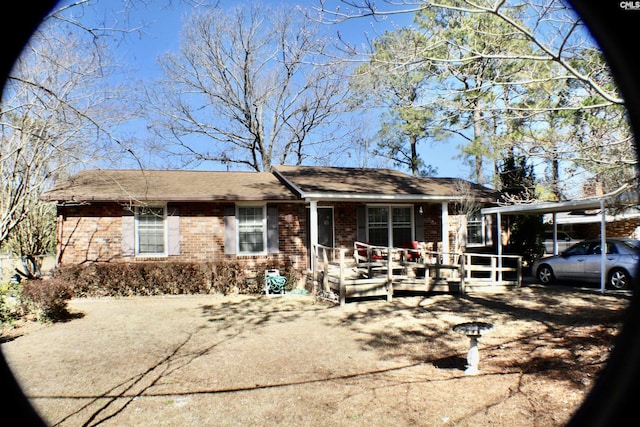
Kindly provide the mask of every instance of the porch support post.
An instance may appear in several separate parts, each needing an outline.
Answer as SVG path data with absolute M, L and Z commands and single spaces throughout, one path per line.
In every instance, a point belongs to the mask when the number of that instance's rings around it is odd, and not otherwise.
M 449 263 L 449 229 L 448 206 L 448 202 L 442 202 L 441 205 L 442 232 L 442 243 L 443 259 L 446 253 L 446 259 L 445 263 Z
M 496 212 L 497 232 L 498 233 L 497 238 L 497 255 L 501 257 L 502 255 L 502 229 L 501 214 L 500 212 Z
M 496 219 L 498 226 L 498 234 L 497 257 L 498 264 L 497 281 L 500 285 L 502 281 L 502 263 L 503 245 L 502 228 L 502 224 L 501 213 L 497 211 L 496 215 Z
M 311 252 L 311 261 L 310 265 L 313 277 L 315 281 L 316 265 L 317 260 L 313 253 L 317 250 L 318 238 L 318 219 L 317 200 L 310 200 L 310 218 L 309 231 L 310 229 L 309 241 Z
M 603 295 L 605 290 L 606 284 L 606 251 L 607 248 L 606 243 L 606 222 L 604 201 L 601 198 L 600 202 L 601 216 L 601 252 L 600 281 L 600 291 Z
M 557 231 L 557 213 L 553 211 L 552 215 L 553 227 L 553 255 L 558 255 L 558 245 L 557 236 L 558 238 Z

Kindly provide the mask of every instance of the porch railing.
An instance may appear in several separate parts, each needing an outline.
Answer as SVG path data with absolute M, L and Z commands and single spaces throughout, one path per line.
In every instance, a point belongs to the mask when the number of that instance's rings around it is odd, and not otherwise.
M 433 251 L 422 248 L 418 251 L 414 249 L 376 246 L 355 241 L 353 249 L 329 247 L 321 245 L 312 245 L 313 277 L 317 294 L 344 303 L 348 297 L 385 296 L 390 301 L 395 291 L 424 291 L 443 290 L 464 293 L 468 290 L 480 290 L 498 286 L 520 286 L 522 282 L 522 266 L 521 257 L 509 255 L 501 255 Z
M 464 253 L 465 263 L 465 282 L 468 287 L 478 288 L 496 286 L 511 286 L 520 287 L 522 284 L 522 257 L 515 255 L 503 255 L 472 253 Z

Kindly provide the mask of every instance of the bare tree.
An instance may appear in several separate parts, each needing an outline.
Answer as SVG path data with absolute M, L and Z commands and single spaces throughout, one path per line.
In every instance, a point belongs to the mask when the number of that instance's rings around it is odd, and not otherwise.
M 40 193 L 51 185 L 55 179 L 71 172 L 81 164 L 98 164 L 111 151 L 125 152 L 135 158 L 131 149 L 126 142 L 116 137 L 112 130 L 131 114 L 118 101 L 118 96 L 124 92 L 123 88 L 112 80 L 115 62 L 110 60 L 105 45 L 98 36 L 99 30 L 83 26 L 69 14 L 69 5 L 63 5 L 51 12 L 35 33 L 13 69 L 5 87 L 0 115 L 0 174 L 2 181 L 0 192 L 0 242 L 4 242 L 11 231 L 36 209 Z M 79 7 L 87 2 L 79 1 L 73 5 Z
M 8 238 L 3 242 L 2 248 L 7 250 L 8 252 L 22 256 L 29 255 L 33 256 L 44 255 L 54 253 L 57 240 L 56 225 L 56 208 L 53 204 L 39 202 L 37 199 L 27 200 L 28 213 L 23 220 L 14 227 L 9 234 Z M 34 261 L 38 266 L 40 261 Z
M 327 61 L 328 42 L 318 31 L 318 27 L 293 10 L 280 9 L 272 10 L 262 4 L 235 8 L 229 12 L 214 9 L 192 17 L 184 26 L 180 51 L 161 58 L 165 78 L 149 94 L 149 105 L 155 114 L 155 127 L 165 151 L 172 156 L 180 155 L 188 162 L 209 161 L 258 171 L 269 170 L 272 164 L 300 163 L 308 159 L 321 162 L 330 162 L 332 153 L 341 150 L 337 135 L 341 135 L 346 128 L 338 123 L 339 113 L 344 112 L 347 93 L 344 65 L 338 61 Z
M 455 192 L 451 196 L 460 196 L 459 201 L 454 204 L 452 208 L 453 217 L 450 226 L 454 224 L 455 230 L 449 230 L 449 238 L 451 246 L 457 252 L 464 252 L 469 240 L 469 235 L 468 222 L 471 216 L 479 213 L 482 204 L 475 199 L 472 185 L 469 181 L 461 180 L 455 180 Z

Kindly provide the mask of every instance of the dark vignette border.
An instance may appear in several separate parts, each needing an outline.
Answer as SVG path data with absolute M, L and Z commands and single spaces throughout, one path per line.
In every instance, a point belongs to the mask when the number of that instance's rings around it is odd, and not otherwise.
M 572 427 L 591 426 L 632 425 L 634 409 L 640 390 L 640 310 L 638 306 L 640 293 L 635 293 L 626 315 L 625 323 L 607 364 L 594 387 L 568 425 Z M 612 0 L 568 0 L 583 19 L 604 52 L 626 104 L 633 132 L 636 137 L 636 153 L 640 153 L 640 73 L 634 64 L 638 62 L 637 55 L 640 50 L 640 39 L 636 28 L 640 23 L 640 10 L 633 10 L 640 2 Z M 2 4 L 1 9 L 4 22 L 0 27 L 1 46 L 0 53 L 0 82 L 3 87 L 16 59 L 31 35 L 43 18 L 57 2 L 53 0 L 10 1 Z M 2 389 L 0 407 L 7 420 L 12 420 L 12 425 L 29 426 L 42 426 L 46 425 L 29 403 L 0 352 L 0 385 Z

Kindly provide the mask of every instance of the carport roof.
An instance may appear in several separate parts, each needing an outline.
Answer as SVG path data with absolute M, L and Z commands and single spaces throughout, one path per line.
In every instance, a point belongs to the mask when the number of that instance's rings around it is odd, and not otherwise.
M 512 214 L 516 215 L 525 214 L 539 214 L 565 212 L 580 211 L 615 206 L 621 207 L 639 205 L 639 194 L 628 185 L 624 185 L 615 191 L 597 197 L 573 200 L 516 204 L 503 206 L 488 207 L 481 210 L 481 214 Z
M 481 210 L 482 214 L 493 214 L 497 213 L 506 214 L 539 214 L 559 212 L 565 212 L 577 210 L 594 209 L 600 208 L 603 201 L 606 203 L 605 199 L 601 198 L 593 198 L 595 199 L 574 200 L 558 202 L 544 202 L 491 207 L 485 208 Z

